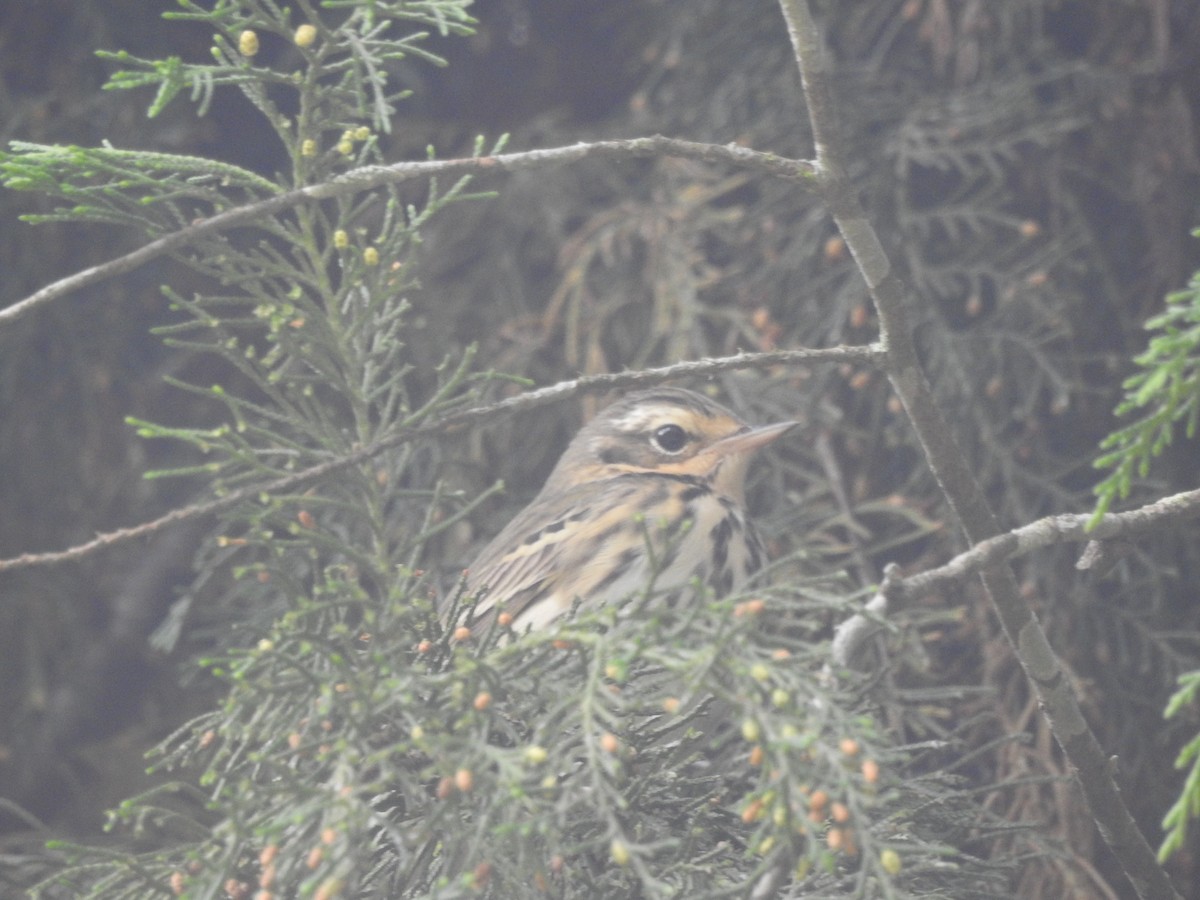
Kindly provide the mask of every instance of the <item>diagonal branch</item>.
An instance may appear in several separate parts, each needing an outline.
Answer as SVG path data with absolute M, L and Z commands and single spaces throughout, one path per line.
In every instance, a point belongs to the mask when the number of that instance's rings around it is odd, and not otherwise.
M 709 376 L 725 371 L 805 363 L 850 363 L 877 366 L 881 361 L 881 350 L 875 345 L 741 354 L 725 357 L 684 362 L 655 369 L 586 376 L 528 392 L 488 405 L 454 412 L 427 424 L 404 428 L 354 452 L 274 480 L 241 488 L 217 499 L 178 508 L 151 521 L 101 534 L 89 541 L 64 550 L 41 553 L 28 553 L 0 561 L 0 572 L 20 568 L 53 565 L 78 560 L 104 549 L 149 535 L 173 525 L 220 513 L 264 494 L 275 495 L 292 491 L 349 467 L 355 466 L 398 446 L 422 438 L 428 438 L 589 393 L 620 388 L 647 387 L 670 379 Z
M 67 276 L 0 310 L 0 327 L 10 324 L 38 307 L 88 286 L 132 271 L 159 257 L 175 252 L 197 239 L 245 225 L 303 203 L 362 193 L 379 187 L 425 177 L 519 171 L 594 158 L 629 159 L 668 156 L 726 165 L 804 184 L 815 174 L 812 164 L 751 150 L 734 144 L 717 145 L 653 136 L 479 157 L 438 161 L 414 161 L 358 168 L 336 178 L 228 210 L 156 239 L 125 255 Z
M 1092 514 L 1059 515 L 1047 517 L 983 541 L 938 567 L 903 577 L 894 563 L 887 568 L 877 594 L 867 603 L 865 611 L 849 618 L 839 625 L 831 645 L 831 654 L 835 665 L 851 668 L 858 651 L 866 640 L 878 632 L 881 617 L 893 608 L 934 592 L 957 586 L 991 566 L 1020 558 L 1040 549 L 1067 543 L 1094 542 L 1138 536 L 1200 517 L 1200 489 L 1172 495 L 1133 510 L 1105 515 L 1089 530 Z M 1083 567 L 1091 551 L 1091 544 L 1077 565 Z
M 930 467 L 972 545 L 1000 535 L 1000 526 L 936 402 L 921 365 L 906 314 L 907 296 L 844 170 L 848 158 L 839 138 L 833 83 L 827 52 L 806 0 L 779 0 L 798 64 L 814 137 L 818 186 L 863 275 L 877 308 L 888 376 L 911 421 Z M 981 577 L 1008 638 L 1083 789 L 1094 821 L 1140 897 L 1173 900 L 1178 896 L 1124 803 L 1103 750 L 1088 726 L 1061 665 L 1026 599 L 1021 596 L 1012 568 L 1005 562 L 994 562 L 981 568 Z
M 942 566 L 905 578 L 886 578 L 881 590 L 890 600 L 905 601 L 957 582 L 1002 562 L 1022 557 L 1036 550 L 1059 544 L 1129 537 L 1200 517 L 1200 489 L 1172 495 L 1133 510 L 1103 516 L 1092 529 L 1087 527 L 1094 517 L 1092 513 L 1050 516 L 980 542 Z

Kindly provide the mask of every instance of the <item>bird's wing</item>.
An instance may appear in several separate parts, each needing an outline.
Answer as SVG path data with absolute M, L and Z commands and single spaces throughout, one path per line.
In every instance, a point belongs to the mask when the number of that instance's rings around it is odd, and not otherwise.
M 588 496 L 594 497 L 594 492 L 584 486 L 556 494 L 553 498 L 540 495 L 505 527 L 484 550 L 468 571 L 467 587 L 470 593 L 483 593 L 475 609 L 474 619 L 502 610 L 516 617 L 551 588 L 551 583 L 561 574 L 570 553 L 566 551 L 579 536 L 579 528 L 589 515 Z

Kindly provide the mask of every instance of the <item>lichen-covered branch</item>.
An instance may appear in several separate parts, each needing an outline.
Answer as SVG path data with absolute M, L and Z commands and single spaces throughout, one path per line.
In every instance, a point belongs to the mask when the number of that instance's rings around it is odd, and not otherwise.
M 1089 531 L 1092 514 L 1060 515 L 1050 516 L 983 541 L 938 567 L 903 577 L 896 566 L 889 566 L 877 593 L 868 603 L 864 612 L 851 617 L 839 625 L 832 643 L 832 658 L 836 665 L 851 667 L 859 649 L 870 636 L 877 633 L 881 618 L 896 607 L 933 592 L 959 586 L 988 567 L 995 566 L 1055 545 L 1088 541 L 1090 546 L 1078 564 L 1083 568 L 1094 544 L 1114 539 L 1129 539 L 1200 517 L 1200 489 L 1172 495 L 1136 509 L 1102 516 Z

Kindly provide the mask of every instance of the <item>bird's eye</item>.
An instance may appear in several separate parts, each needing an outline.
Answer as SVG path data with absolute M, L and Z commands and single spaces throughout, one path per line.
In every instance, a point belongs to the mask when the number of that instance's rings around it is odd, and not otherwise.
M 660 427 L 654 431 L 652 440 L 656 447 L 668 453 L 677 453 L 687 444 L 689 437 L 687 432 L 679 425 L 669 424 Z

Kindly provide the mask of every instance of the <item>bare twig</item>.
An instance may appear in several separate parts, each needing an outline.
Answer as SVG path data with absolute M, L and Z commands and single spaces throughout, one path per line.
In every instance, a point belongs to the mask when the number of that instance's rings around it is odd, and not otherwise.
M 870 290 L 878 314 L 888 376 L 911 421 L 931 469 L 972 545 L 1000 534 L 1000 527 L 982 490 L 935 401 L 921 365 L 906 314 L 907 296 L 844 170 L 847 157 L 839 139 L 835 100 L 828 56 L 806 0 L 779 0 L 798 64 L 814 137 L 818 186 Z M 1035 690 L 1055 736 L 1076 773 L 1097 826 L 1141 898 L 1178 898 L 1122 799 L 1104 753 L 1087 724 L 1064 671 L 1028 602 L 1021 596 L 1012 568 L 1006 563 L 992 563 L 981 568 L 982 579 L 1007 636 Z
M 1058 544 L 1124 538 L 1192 519 L 1200 516 L 1200 489 L 1169 496 L 1134 510 L 1107 514 L 1089 532 L 1086 528 L 1093 514 L 1059 515 L 1047 517 L 978 543 L 942 566 L 905 578 L 886 582 L 883 591 L 891 600 L 906 601 L 965 579 L 1003 561 L 1022 557 L 1035 550 Z
M 883 625 L 881 619 L 894 605 L 909 602 L 930 593 L 958 585 L 989 567 L 1054 545 L 1087 541 L 1092 543 L 1114 539 L 1124 539 L 1200 517 L 1200 489 L 1169 496 L 1134 510 L 1105 515 L 1091 531 L 1086 530 L 1092 514 L 1050 516 L 983 541 L 939 567 L 902 578 L 896 565 L 888 566 L 879 589 L 863 611 L 839 624 L 831 645 L 831 654 L 835 665 L 850 667 L 863 643 Z
M 830 646 L 831 665 L 846 669 L 859 669 L 857 657 L 866 642 L 887 627 L 885 617 L 890 610 L 889 600 L 881 588 L 866 604 L 863 611 L 843 620 L 836 628 Z M 885 584 L 890 583 L 886 580 L 896 568 L 892 563 L 885 572 Z
M 671 156 L 731 166 L 800 183 L 810 180 L 815 172 L 812 164 L 755 151 L 734 144 L 717 145 L 653 136 L 471 158 L 439 161 L 414 161 L 359 168 L 332 179 L 225 211 L 153 241 L 125 255 L 56 281 L 0 311 L 0 327 L 12 323 L 37 307 L 91 285 L 130 272 L 159 257 L 177 251 L 200 238 L 248 224 L 304 203 L 365 192 L 386 185 L 431 176 L 518 171 L 593 158 L 631 159 L 648 157 Z
M 655 369 L 592 375 L 520 394 L 496 403 L 455 412 L 433 422 L 400 430 L 356 451 L 266 483 L 247 486 L 210 501 L 179 508 L 151 521 L 105 533 L 91 540 L 64 550 L 42 553 L 28 553 L 0 561 L 0 572 L 20 568 L 51 565 L 78 560 L 104 549 L 157 532 L 173 525 L 218 513 L 260 496 L 286 493 L 370 459 L 390 449 L 412 441 L 438 435 L 584 394 L 619 388 L 644 387 L 672 379 L 709 376 L 723 371 L 805 363 L 850 363 L 878 365 L 882 351 L 874 345 L 745 354 L 680 363 Z

